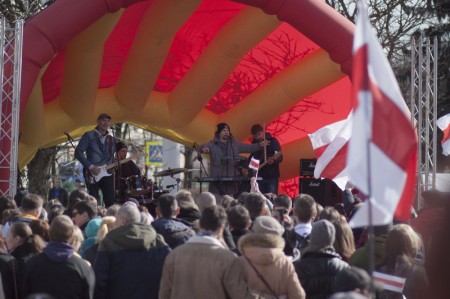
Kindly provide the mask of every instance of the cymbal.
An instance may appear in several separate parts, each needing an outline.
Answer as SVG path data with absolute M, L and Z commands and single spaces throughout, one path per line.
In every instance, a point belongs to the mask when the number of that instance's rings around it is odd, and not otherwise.
M 189 171 L 188 169 L 184 168 L 172 168 L 174 169 L 169 168 L 166 170 L 160 171 L 154 174 L 153 176 L 155 177 L 170 176 L 181 173 L 185 173 Z

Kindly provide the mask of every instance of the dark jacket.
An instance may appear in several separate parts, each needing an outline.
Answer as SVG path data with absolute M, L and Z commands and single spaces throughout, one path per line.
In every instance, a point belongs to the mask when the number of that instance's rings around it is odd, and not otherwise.
M 279 164 L 284 160 L 282 155 L 276 159 L 272 165 L 267 164 L 258 171 L 258 175 L 265 179 L 278 178 L 280 177 Z M 281 152 L 281 147 L 279 141 L 270 134 L 271 133 L 265 132 L 266 140 L 271 143 L 267 146 L 266 152 L 267 154 L 267 158 L 273 157 L 277 153 Z M 264 155 L 264 151 L 265 150 L 261 149 L 256 152 L 252 153 L 249 159 L 253 157 L 258 160 L 260 160 L 260 165 L 265 162 Z M 252 144 L 254 144 L 261 141 L 253 139 Z
M 158 219 L 152 222 L 152 225 L 156 232 L 164 237 L 165 242 L 169 245 L 171 249 L 173 249 L 180 245 L 186 243 L 189 238 L 196 235 L 195 231 L 184 221 L 180 219 L 168 218 L 161 218 L 163 219 Z
M 48 200 L 57 199 L 59 200 L 61 204 L 65 207 L 67 207 L 68 203 L 68 193 L 65 189 L 61 187 L 57 188 L 54 187 L 49 190 Z
M 0 268 L 1 280 L 4 294 L 5 298 L 16 298 L 16 289 L 18 290 L 20 287 L 17 280 L 17 265 L 16 261 L 14 257 L 8 254 L 0 253 Z
M 304 256 L 298 261 L 294 263 L 295 270 L 306 293 L 306 298 L 323 298 L 323 299 L 327 298 L 334 293 L 333 285 L 337 274 L 341 271 L 349 267 L 349 265 L 344 261 L 341 258 L 332 248 L 319 252 L 306 252 Z
M 74 248 L 67 243 L 59 242 L 49 242 L 43 252 L 29 259 L 25 266 L 23 286 L 24 296 L 35 293 L 46 293 L 55 298 L 74 299 L 84 299 L 93 298 L 94 285 L 95 279 L 93 271 L 86 262 L 78 256 L 74 255 Z
M 108 233 L 105 238 L 100 244 L 95 262 L 94 269 L 96 275 L 95 298 L 102 299 L 104 298 L 113 299 L 131 298 L 136 299 L 144 298 L 148 299 L 153 298 L 158 298 L 159 286 L 161 278 L 164 261 L 170 250 L 168 246 L 161 235 L 157 234 L 153 227 L 142 224 L 128 224 L 115 229 Z

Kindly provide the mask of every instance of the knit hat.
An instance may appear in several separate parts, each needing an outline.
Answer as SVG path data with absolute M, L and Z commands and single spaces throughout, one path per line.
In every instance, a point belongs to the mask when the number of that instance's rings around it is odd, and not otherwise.
M 86 236 L 87 238 L 94 237 L 96 236 L 100 227 L 102 219 L 100 218 L 92 218 L 88 223 L 85 230 Z
M 282 236 L 285 230 L 283 226 L 274 218 L 270 216 L 258 216 L 253 223 L 252 227 L 252 231 L 255 233 L 270 234 L 274 234 L 280 236 Z
M 231 130 L 228 124 L 224 123 L 221 123 L 217 124 L 217 129 L 216 133 L 219 134 L 222 130 L 226 129 Z
M 310 243 L 308 247 L 310 251 L 317 251 L 323 248 L 330 246 L 332 247 L 335 240 L 335 228 L 333 224 L 327 220 L 321 220 L 316 222 L 312 226 L 312 230 L 310 236 Z
M 344 269 L 337 274 L 335 279 L 334 286 L 334 290 L 337 292 L 345 292 L 354 291 L 358 289 L 362 291 L 369 291 L 371 287 L 371 279 L 370 275 L 366 271 L 362 269 L 357 267 L 351 266 L 351 267 Z M 382 290 L 382 286 L 378 282 L 374 282 L 375 289 L 379 291 Z

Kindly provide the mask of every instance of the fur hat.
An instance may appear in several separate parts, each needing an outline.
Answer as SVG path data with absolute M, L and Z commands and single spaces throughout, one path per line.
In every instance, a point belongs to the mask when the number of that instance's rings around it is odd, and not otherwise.
M 252 227 L 252 231 L 255 233 L 270 234 L 274 234 L 280 236 L 282 236 L 285 230 L 283 226 L 274 218 L 270 216 L 258 216 L 253 223 Z
M 332 247 L 335 240 L 335 228 L 333 224 L 327 220 L 321 220 L 316 222 L 312 226 L 312 230 L 310 236 L 310 243 L 308 247 L 310 251 L 317 251 L 323 248 L 328 247 Z

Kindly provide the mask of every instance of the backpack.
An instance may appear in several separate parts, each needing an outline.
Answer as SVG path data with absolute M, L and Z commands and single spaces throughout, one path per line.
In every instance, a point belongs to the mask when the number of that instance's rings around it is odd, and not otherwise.
M 310 234 L 309 234 L 305 236 L 300 235 L 296 233 L 294 233 L 296 241 L 296 245 L 295 247 L 301 251 L 301 252 L 309 246 L 310 242 Z

